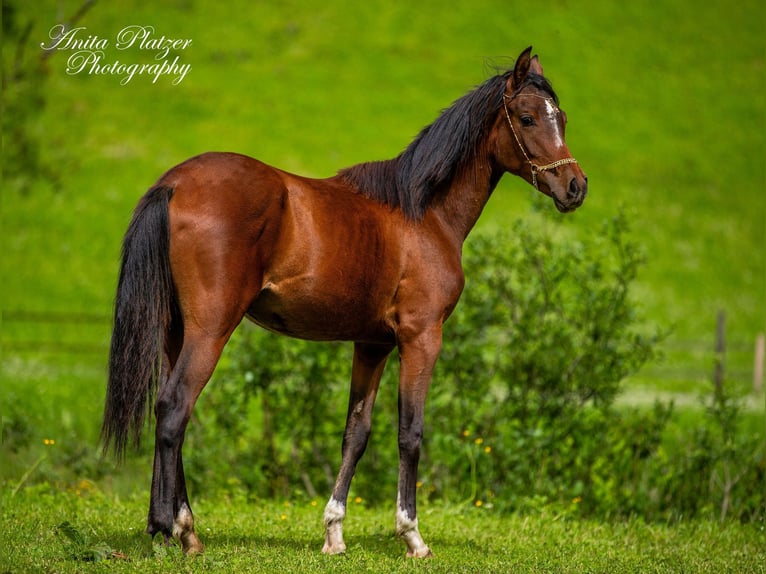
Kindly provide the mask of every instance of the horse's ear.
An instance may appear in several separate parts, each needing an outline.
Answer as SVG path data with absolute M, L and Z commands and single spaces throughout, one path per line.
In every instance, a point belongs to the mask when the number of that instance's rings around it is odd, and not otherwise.
M 530 70 L 531 60 L 530 56 L 531 54 L 532 48 L 531 46 L 524 50 L 518 58 L 515 65 L 513 75 L 513 88 L 516 89 L 522 85 L 526 78 Z M 539 66 L 539 61 L 537 65 Z
M 545 76 L 544 75 L 543 69 L 540 63 L 537 54 L 531 58 L 530 63 L 529 72 L 534 73 L 541 76 Z

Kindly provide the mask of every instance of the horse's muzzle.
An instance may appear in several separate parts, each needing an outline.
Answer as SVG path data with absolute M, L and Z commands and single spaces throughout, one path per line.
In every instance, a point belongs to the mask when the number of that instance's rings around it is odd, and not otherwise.
M 558 210 L 563 213 L 571 212 L 581 206 L 587 195 L 588 180 L 586 175 L 581 178 L 573 177 L 569 183 L 565 198 L 561 199 L 555 195 L 553 196 L 554 202 Z

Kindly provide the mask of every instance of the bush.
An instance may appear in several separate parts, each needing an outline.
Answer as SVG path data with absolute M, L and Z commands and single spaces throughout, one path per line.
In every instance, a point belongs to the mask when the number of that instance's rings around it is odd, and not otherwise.
M 555 240 L 550 232 L 518 221 L 509 231 L 472 237 L 464 257 L 467 281 L 463 299 L 445 326 L 444 347 L 429 394 L 419 485 L 421 502 L 434 498 L 506 510 L 521 510 L 553 505 L 563 512 L 614 516 L 638 514 L 651 519 L 708 512 L 718 504 L 710 484 L 714 473 L 729 476 L 735 462 L 726 453 L 737 431 L 730 425 L 717 434 L 705 431 L 694 436 L 692 450 L 668 446 L 667 431 L 673 407 L 659 404 L 650 410 L 617 409 L 614 404 L 622 380 L 652 358 L 659 335 L 642 318 L 628 291 L 643 261 L 637 245 L 629 239 L 626 220 L 619 215 L 585 242 Z M 351 344 L 318 344 L 278 337 L 249 325 L 239 329 L 215 378 L 197 409 L 187 448 L 188 479 L 199 489 L 221 488 L 254 496 L 328 496 L 340 461 L 340 447 L 346 413 L 351 360 Z M 392 356 L 381 386 L 373 422 L 373 437 L 352 484 L 352 495 L 373 504 L 394 500 L 397 480 L 397 360 Z M 727 513 L 755 520 L 762 505 L 757 482 L 758 464 L 751 464 L 747 474 L 737 471 L 738 482 L 728 481 Z M 689 436 L 675 441 L 688 447 Z
M 349 344 L 321 344 L 279 337 L 246 323 L 236 334 L 227 354 L 228 364 L 222 367 L 195 411 L 195 419 L 189 430 L 191 445 L 188 449 L 189 478 L 201 487 L 219 483 L 235 489 L 242 486 L 256 496 L 292 496 L 299 485 L 311 497 L 328 492 L 333 482 L 345 417 L 347 380 L 350 376 L 351 348 Z
M 716 385 L 711 382 L 711 391 L 700 398 L 704 409 L 700 420 L 682 435 L 668 441 L 656 463 L 652 477 L 666 515 L 689 517 L 699 516 L 723 520 L 731 518 L 746 522 L 763 522 L 766 517 L 766 500 L 763 486 L 766 482 L 766 464 L 762 417 L 748 417 L 741 397 L 736 396 L 733 385 L 725 380 Z M 752 418 L 753 425 L 748 424 Z
M 429 409 L 430 434 L 453 426 L 452 440 L 439 440 L 431 453 L 435 464 L 423 466 L 439 474 L 428 478 L 448 497 L 460 487 L 459 468 L 449 468 L 449 450 L 473 441 L 476 463 L 470 458 L 462 476 L 475 464 L 480 492 L 473 485 L 467 494 L 511 510 L 533 504 L 554 502 L 567 505 L 576 500 L 577 508 L 610 512 L 622 506 L 625 481 L 618 478 L 657 448 L 668 409 L 642 414 L 623 414 L 612 408 L 621 381 L 651 358 L 657 335 L 644 326 L 629 296 L 629 288 L 643 260 L 637 246 L 626 238 L 626 221 L 619 216 L 586 243 L 554 240 L 551 235 L 518 222 L 508 234 L 475 237 L 465 258 L 467 285 L 462 303 L 445 336 L 446 345 Z M 456 420 L 463 425 L 459 436 L 453 431 Z
M 424 490 L 434 496 L 473 502 L 482 498 L 508 508 L 523 506 L 526 500 L 589 500 L 588 493 L 612 483 L 599 476 L 613 471 L 619 452 L 608 465 L 603 459 L 610 433 L 604 431 L 620 417 L 611 408 L 620 380 L 650 358 L 654 337 L 642 334 L 627 292 L 641 261 L 635 246 L 625 240 L 623 219 L 616 220 L 590 244 L 554 241 L 550 235 L 518 222 L 509 233 L 473 237 L 464 259 L 468 283 L 461 304 L 445 327 L 445 347 L 436 371 L 427 408 L 427 431 L 421 468 Z M 281 338 L 247 325 L 237 333 L 224 366 L 197 409 L 199 424 L 192 426 L 189 475 L 202 487 L 222 478 L 259 496 L 286 496 L 301 488 L 311 496 L 328 493 L 337 470 L 345 415 L 351 356 L 351 344 L 318 344 Z M 355 491 L 372 502 L 393 498 L 398 464 L 397 444 L 396 361 L 393 357 L 382 384 L 373 427 L 373 442 L 355 477 Z M 633 451 L 645 455 L 656 447 L 656 435 L 647 444 L 631 445 Z M 221 435 L 228 437 L 224 450 Z

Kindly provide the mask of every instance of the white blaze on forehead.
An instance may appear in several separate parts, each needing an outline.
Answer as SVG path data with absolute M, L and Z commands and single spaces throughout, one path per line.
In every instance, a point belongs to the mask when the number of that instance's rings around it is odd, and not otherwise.
M 557 119 L 558 109 L 550 99 L 546 98 L 545 100 L 546 108 L 546 113 L 548 121 L 550 122 L 553 128 L 554 132 L 555 145 L 559 148 L 564 147 L 564 142 Z

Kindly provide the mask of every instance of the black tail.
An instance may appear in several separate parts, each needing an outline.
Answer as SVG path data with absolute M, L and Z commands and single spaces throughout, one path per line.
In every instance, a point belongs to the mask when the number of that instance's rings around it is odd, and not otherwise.
M 169 224 L 168 205 L 174 189 L 164 186 L 155 186 L 148 191 L 137 206 L 123 242 L 121 267 L 116 296 L 109 365 L 109 375 L 101 435 L 105 455 L 111 446 L 118 460 L 123 457 L 129 440 L 138 447 L 145 419 L 150 412 L 161 376 L 165 339 L 171 320 L 174 292 L 169 260 Z

